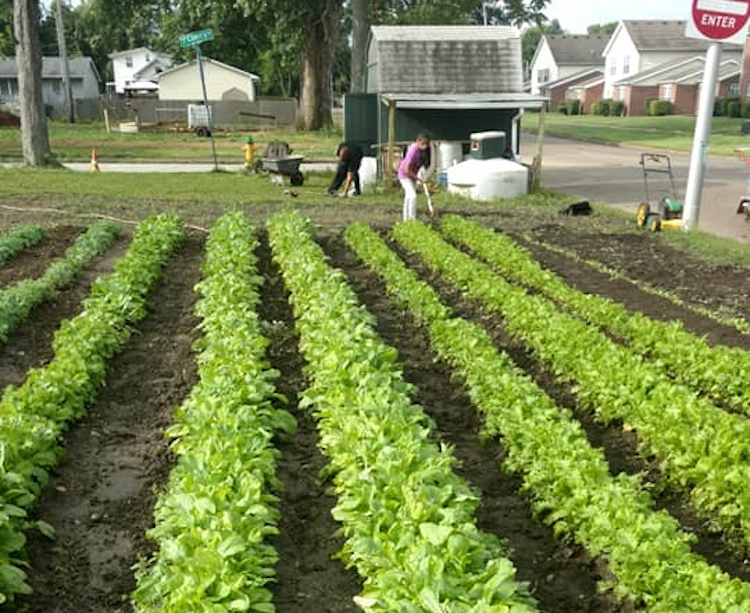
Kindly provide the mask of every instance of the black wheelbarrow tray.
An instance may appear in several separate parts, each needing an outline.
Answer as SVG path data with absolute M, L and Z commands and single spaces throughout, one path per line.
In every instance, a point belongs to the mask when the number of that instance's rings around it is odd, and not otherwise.
M 297 186 L 302 185 L 304 181 L 304 177 L 299 168 L 301 163 L 304 159 L 304 156 L 288 156 L 275 158 L 265 157 L 261 158 L 262 169 L 269 172 L 283 175 L 289 177 L 291 184 Z

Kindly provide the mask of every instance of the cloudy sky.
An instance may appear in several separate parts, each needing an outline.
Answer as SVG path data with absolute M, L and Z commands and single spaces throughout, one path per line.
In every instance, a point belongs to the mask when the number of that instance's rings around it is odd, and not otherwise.
M 557 18 L 565 30 L 571 33 L 585 33 L 587 25 L 595 23 L 605 23 L 622 19 L 686 19 L 690 13 L 691 5 L 691 0 L 551 0 L 545 12 L 550 20 Z

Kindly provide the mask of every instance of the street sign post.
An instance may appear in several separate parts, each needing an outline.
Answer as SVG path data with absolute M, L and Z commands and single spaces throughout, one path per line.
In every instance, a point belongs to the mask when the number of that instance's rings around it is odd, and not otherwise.
M 745 44 L 748 20 L 750 19 L 750 0 L 691 0 L 692 4 L 691 13 L 686 30 L 687 37 L 711 41 L 706 57 L 704 77 L 701 89 L 684 207 L 683 228 L 687 231 L 694 229 L 698 222 L 705 174 L 707 163 L 712 120 L 722 53 L 722 44 Z
M 201 30 L 188 33 L 179 37 L 179 45 L 184 48 L 195 47 L 203 96 L 203 100 L 207 118 L 207 125 L 211 142 L 214 167 L 215 172 L 219 170 L 214 138 L 212 116 L 208 103 L 207 91 L 201 49 L 200 45 L 205 42 L 214 40 L 213 30 L 208 28 Z

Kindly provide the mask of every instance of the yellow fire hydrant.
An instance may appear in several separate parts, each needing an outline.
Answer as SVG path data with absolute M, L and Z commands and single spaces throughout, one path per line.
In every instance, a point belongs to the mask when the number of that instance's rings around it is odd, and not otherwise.
M 256 171 L 255 164 L 255 154 L 257 147 L 254 143 L 252 136 L 246 136 L 245 144 L 242 148 L 244 152 L 244 164 L 245 174 Z

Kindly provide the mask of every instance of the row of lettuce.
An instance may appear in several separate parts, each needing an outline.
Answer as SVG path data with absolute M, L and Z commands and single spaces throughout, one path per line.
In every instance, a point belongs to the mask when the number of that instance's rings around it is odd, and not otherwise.
M 363 591 L 354 599 L 361 609 L 374 612 L 521 613 L 538 610 L 527 586 L 519 581 L 504 544 L 476 526 L 477 495 L 455 472 L 452 450 L 435 442 L 432 422 L 410 398 L 414 390 L 403 379 L 395 350 L 378 339 L 374 320 L 347 284 L 346 274 L 329 266 L 308 220 L 295 213 L 282 213 L 268 220 L 269 241 L 289 292 L 309 384 L 300 402 L 315 418 L 338 500 L 334 512 L 346 541 L 340 557 L 361 576 Z M 138 613 L 206 611 L 275 611 L 271 586 L 278 556 L 269 539 L 278 532 L 276 441 L 294 431 L 295 419 L 281 407 L 258 309 L 262 279 L 258 272 L 256 231 L 241 213 L 229 213 L 216 222 L 208 239 L 196 312 L 202 318 L 198 383 L 176 414 L 168 434 L 178 461 L 155 507 L 154 553 L 137 566 L 133 606 Z M 750 586 L 727 575 L 691 550 L 693 540 L 669 514 L 658 510 L 637 476 L 612 475 L 602 450 L 592 447 L 578 422 L 502 352 L 480 326 L 457 317 L 371 229 L 357 223 L 344 234 L 352 250 L 385 281 L 390 293 L 428 330 L 433 350 L 461 374 L 489 432 L 504 441 L 507 468 L 520 474 L 535 512 L 559 534 L 608 561 L 615 593 L 657 613 L 680 611 L 739 613 L 750 609 Z M 645 453 L 657 456 L 672 481 L 690 491 L 695 507 L 730 533 L 746 534 L 747 425 L 744 417 L 727 413 L 661 373 L 640 354 L 656 355 L 661 345 L 631 330 L 638 319 L 613 303 L 583 297 L 535 264 L 529 254 L 486 229 L 456 218 L 443 221 L 442 232 L 492 263 L 495 269 L 460 251 L 420 223 L 398 224 L 393 234 L 402 247 L 502 317 L 508 329 L 560 378 L 575 384 L 580 403 L 606 422 L 619 418 L 637 429 Z M 27 517 L 61 451 L 57 443 L 67 423 L 83 415 L 105 378 L 108 360 L 129 340 L 131 325 L 143 316 L 147 293 L 184 236 L 182 222 L 170 215 L 143 221 L 111 276 L 96 282 L 80 316 L 63 323 L 54 340 L 55 358 L 44 368 L 31 371 L 22 387 L 6 389 L 0 405 L 0 603 L 28 590 L 23 562 L 24 532 L 31 527 L 50 528 Z M 627 348 L 613 341 L 599 327 L 628 341 Z M 534 290 L 533 294 L 498 275 L 497 271 Z

